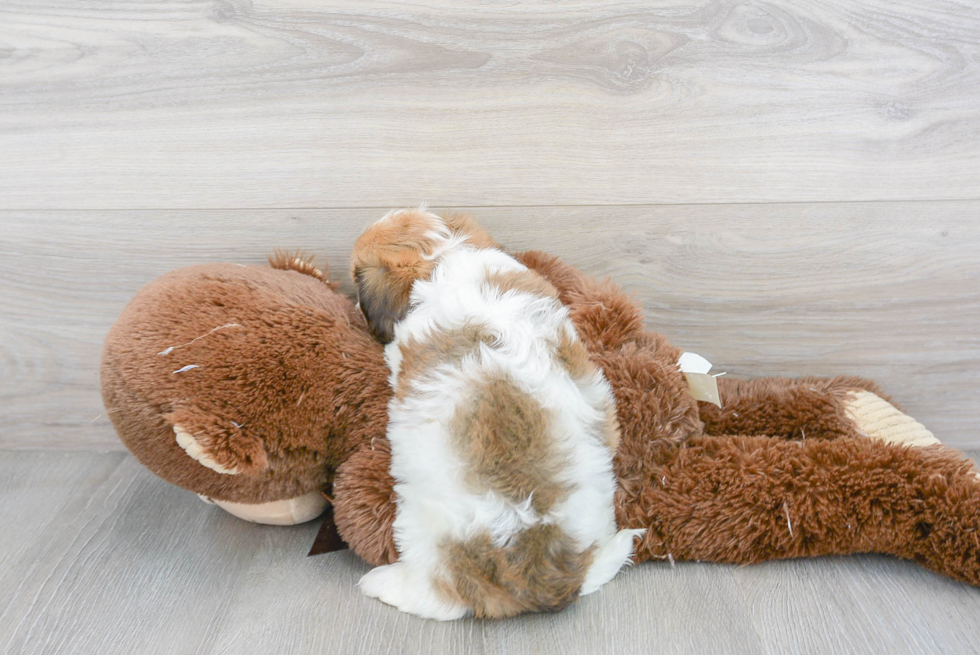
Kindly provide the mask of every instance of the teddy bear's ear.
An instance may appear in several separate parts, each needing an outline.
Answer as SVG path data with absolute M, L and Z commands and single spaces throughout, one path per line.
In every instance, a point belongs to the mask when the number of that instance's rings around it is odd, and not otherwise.
M 327 265 L 325 263 L 322 268 L 315 266 L 315 255 L 307 253 L 301 250 L 289 251 L 276 249 L 274 253 L 267 257 L 270 267 L 279 270 L 292 270 L 315 278 L 329 285 L 332 289 L 336 289 L 338 285 L 330 281 Z
M 184 407 L 163 416 L 173 427 L 175 441 L 190 457 L 196 460 L 202 465 L 218 473 L 229 475 L 257 473 L 267 468 L 268 463 L 267 454 L 260 440 L 247 434 L 247 427 L 226 421 L 204 411 Z

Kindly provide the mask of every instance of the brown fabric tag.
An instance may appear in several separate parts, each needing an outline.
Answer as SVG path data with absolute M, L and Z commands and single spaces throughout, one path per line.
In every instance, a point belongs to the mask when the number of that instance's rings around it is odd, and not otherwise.
M 322 517 L 322 523 L 320 528 L 309 552 L 307 556 L 312 556 L 320 554 L 334 552 L 349 548 L 339 534 L 337 527 L 334 521 L 332 506 L 328 506 Z

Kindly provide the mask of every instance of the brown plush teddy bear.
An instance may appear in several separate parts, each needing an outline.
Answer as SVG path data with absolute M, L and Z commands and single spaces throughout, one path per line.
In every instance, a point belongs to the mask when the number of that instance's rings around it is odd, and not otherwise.
M 549 256 L 531 252 L 517 257 L 555 285 L 594 361 L 602 367 L 616 395 L 621 438 L 615 462 L 619 483 L 615 507 L 620 528 L 648 528 L 635 558 L 746 563 L 782 558 L 865 552 L 892 553 L 971 584 L 980 584 L 980 481 L 970 463 L 889 402 L 873 382 L 854 377 L 738 380 L 719 377 L 722 408 L 695 400 L 677 363 L 681 352 L 660 335 L 644 330 L 642 311 L 611 282 L 596 282 Z M 217 263 L 177 270 L 144 287 L 126 308 L 106 339 L 102 368 L 103 398 L 120 438 L 145 465 L 162 478 L 211 499 L 238 516 L 265 523 L 297 523 L 314 517 L 325 508 L 319 492 L 332 486 L 334 513 L 339 531 L 356 553 L 375 566 L 398 559 L 390 527 L 395 513 L 385 430 L 390 393 L 381 345 L 371 337 L 361 313 L 306 259 L 279 255 L 269 268 Z

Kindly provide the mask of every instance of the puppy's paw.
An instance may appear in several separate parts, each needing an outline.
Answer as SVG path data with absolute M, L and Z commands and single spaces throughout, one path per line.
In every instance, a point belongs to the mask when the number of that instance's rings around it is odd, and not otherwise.
M 381 600 L 388 604 L 397 605 L 401 595 L 401 589 L 404 585 L 402 568 L 398 563 L 376 567 L 362 576 L 358 584 L 361 591 L 367 596 Z
M 439 596 L 431 584 L 416 579 L 402 562 L 373 568 L 359 580 L 359 587 L 365 595 L 375 598 L 404 612 L 409 613 L 425 618 L 446 621 L 462 618 L 468 612 L 466 607 Z
M 174 431 L 177 443 L 189 456 L 208 468 L 218 473 L 232 475 L 238 473 L 237 467 L 232 466 L 230 467 L 224 466 L 211 456 L 205 447 L 191 434 L 179 426 L 174 426 Z
M 587 595 L 593 593 L 609 581 L 625 566 L 631 563 L 636 538 L 641 538 L 646 533 L 646 529 L 621 529 L 609 541 L 595 552 L 592 564 L 579 591 L 580 595 Z
M 903 413 L 891 404 L 870 391 L 862 390 L 852 393 L 844 402 L 845 412 L 862 435 L 889 443 L 921 447 L 939 444 L 940 442 L 926 427 L 911 417 Z

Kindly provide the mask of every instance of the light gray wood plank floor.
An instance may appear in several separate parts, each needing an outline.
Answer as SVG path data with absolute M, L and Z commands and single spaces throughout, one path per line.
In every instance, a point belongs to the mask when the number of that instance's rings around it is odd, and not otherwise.
M 878 556 L 813 559 L 745 567 L 699 564 L 648 563 L 626 570 L 602 590 L 556 615 L 526 616 L 499 622 L 466 620 L 450 623 L 426 622 L 360 596 L 354 585 L 368 567 L 348 551 L 306 558 L 317 525 L 277 527 L 249 525 L 199 501 L 196 496 L 158 480 L 126 453 L 0 452 L 0 652 L 21 655 L 73 653 L 151 654 L 216 653 L 498 653 L 502 655 L 605 653 L 976 653 L 980 648 L 980 590 L 940 577 L 911 563 Z

